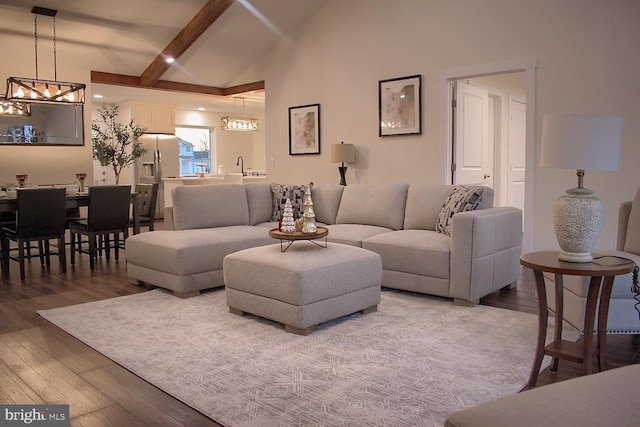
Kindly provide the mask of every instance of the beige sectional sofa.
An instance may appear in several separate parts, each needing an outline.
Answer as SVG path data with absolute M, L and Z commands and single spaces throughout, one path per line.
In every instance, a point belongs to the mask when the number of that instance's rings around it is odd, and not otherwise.
M 402 184 L 341 185 L 313 185 L 312 194 L 316 221 L 329 229 L 329 242 L 358 246 L 380 254 L 383 266 L 382 286 L 451 298 L 458 304 L 477 304 L 481 297 L 515 283 L 519 277 L 522 234 L 522 211 L 511 207 L 493 207 L 493 190 L 484 187 L 481 201 L 475 210 L 456 214 L 451 218 L 449 235 L 435 231 L 439 213 L 456 187 L 448 185 Z M 250 247 L 278 243 L 268 236 L 268 230 L 278 225 L 270 220 L 274 213 L 274 197 L 270 184 L 222 185 L 179 187 L 173 191 L 173 206 L 165 209 L 165 230 L 138 234 L 127 239 L 125 249 L 129 276 L 132 280 L 170 289 L 180 296 L 191 296 L 203 289 L 223 286 L 222 262 L 225 255 Z

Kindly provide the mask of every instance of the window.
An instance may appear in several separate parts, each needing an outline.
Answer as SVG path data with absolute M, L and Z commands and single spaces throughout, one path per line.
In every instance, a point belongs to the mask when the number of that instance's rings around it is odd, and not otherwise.
M 211 129 L 198 127 L 176 127 L 175 132 L 179 139 L 179 159 L 180 175 L 210 174 L 212 170 L 210 165 L 215 164 L 215 150 L 212 150 L 211 135 Z

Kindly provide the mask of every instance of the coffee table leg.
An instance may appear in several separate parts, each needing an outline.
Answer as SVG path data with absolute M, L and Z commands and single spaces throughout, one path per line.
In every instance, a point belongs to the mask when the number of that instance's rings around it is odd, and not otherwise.
M 539 321 L 538 324 L 538 336 L 535 357 L 527 385 L 528 388 L 533 388 L 537 380 L 544 355 L 546 334 L 548 321 L 548 314 L 546 290 L 545 287 L 543 273 L 540 271 L 534 271 L 536 289 L 538 296 Z

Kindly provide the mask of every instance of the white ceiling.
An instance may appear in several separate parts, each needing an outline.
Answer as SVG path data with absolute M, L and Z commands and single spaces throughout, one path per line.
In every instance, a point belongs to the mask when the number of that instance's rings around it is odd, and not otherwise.
M 0 33 L 33 40 L 33 5 L 57 10 L 56 22 L 59 51 L 64 48 L 73 53 L 66 56 L 65 61 L 80 61 L 86 68 L 87 62 L 94 71 L 140 76 L 156 57 L 207 2 L 206 0 L 0 0 Z M 165 80 L 225 88 L 229 86 L 251 82 L 236 81 L 237 77 L 274 47 L 284 36 L 295 29 L 320 8 L 328 0 L 236 0 L 175 63 L 160 79 Z M 122 97 L 140 96 L 139 102 L 171 103 L 180 108 L 194 108 L 203 105 L 209 109 L 227 108 L 234 105 L 234 101 L 215 97 L 148 90 L 134 90 L 107 85 L 97 85 L 92 91 L 101 93 L 108 102 L 123 101 Z M 39 25 L 50 34 L 48 18 L 43 16 Z M 245 103 L 248 110 L 257 101 L 246 99 Z

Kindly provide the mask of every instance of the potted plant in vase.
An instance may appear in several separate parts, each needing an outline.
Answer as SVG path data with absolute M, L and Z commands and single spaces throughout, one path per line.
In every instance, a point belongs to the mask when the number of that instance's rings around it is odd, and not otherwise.
M 140 157 L 146 153 L 147 151 L 137 139 L 144 133 L 146 129 L 135 124 L 133 118 L 126 124 L 117 121 L 117 117 L 119 113 L 119 107 L 116 105 L 102 105 L 98 111 L 99 119 L 93 120 L 91 126 L 92 134 L 93 158 L 99 162 L 101 166 L 109 166 L 113 169 L 115 176 L 115 183 L 119 185 L 119 177 L 122 169 L 131 165 Z

